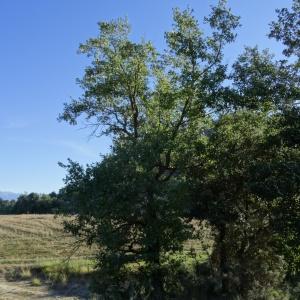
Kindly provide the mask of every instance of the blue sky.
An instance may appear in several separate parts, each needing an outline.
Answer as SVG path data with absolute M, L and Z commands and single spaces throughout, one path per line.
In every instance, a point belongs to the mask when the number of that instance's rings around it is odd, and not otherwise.
M 64 170 L 58 166 L 57 161 L 66 162 L 68 157 L 83 164 L 89 163 L 101 159 L 100 155 L 109 151 L 109 138 L 89 138 L 90 131 L 83 128 L 83 124 L 76 127 L 57 122 L 56 118 L 62 110 L 63 103 L 81 94 L 81 90 L 76 84 L 76 79 L 82 76 L 84 68 L 88 63 L 88 59 L 76 53 L 79 43 L 97 34 L 97 22 L 124 16 L 128 17 L 133 29 L 133 38 L 143 37 L 152 41 L 159 49 L 164 46 L 163 35 L 164 31 L 170 29 L 172 21 L 172 7 L 193 8 L 201 21 L 209 11 L 209 6 L 217 2 L 210 0 L 93 0 L 0 0 L 0 35 L 1 39 L 0 56 L 0 190 L 18 192 L 50 192 L 63 186 Z M 241 16 L 242 27 L 238 31 L 237 43 L 226 48 L 225 61 L 230 64 L 246 45 L 253 46 L 257 44 L 262 48 L 270 48 L 272 52 L 280 55 L 281 45 L 267 38 L 268 25 L 275 17 L 275 8 L 291 6 L 291 0 L 229 0 L 228 3 L 233 12 Z

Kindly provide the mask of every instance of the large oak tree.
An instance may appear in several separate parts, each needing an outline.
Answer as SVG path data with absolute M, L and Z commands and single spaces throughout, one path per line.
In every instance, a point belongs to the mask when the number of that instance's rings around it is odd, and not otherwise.
M 133 42 L 130 38 L 130 27 L 126 19 L 99 23 L 99 35 L 80 46 L 80 51 L 92 59 L 79 83 L 84 91 L 82 97 L 66 104 L 60 119 L 75 125 L 81 117 L 91 126 L 95 135 L 109 135 L 113 142 L 111 151 L 101 161 L 85 168 L 71 161 L 66 166 L 68 170 L 64 192 L 71 198 L 77 213 L 66 225 L 67 229 L 90 245 L 98 245 L 98 269 L 100 274 L 97 288 L 107 290 L 106 297 L 116 299 L 129 297 L 157 299 L 167 298 L 165 256 L 182 250 L 184 242 L 193 235 L 190 219 L 206 220 L 214 229 L 215 242 L 210 259 L 212 263 L 210 274 L 215 280 L 214 293 L 228 297 L 241 295 L 246 299 L 257 290 L 275 285 L 274 271 L 283 268 L 279 254 L 285 253 L 292 262 L 291 251 L 282 251 L 282 245 L 288 244 L 295 249 L 300 246 L 297 231 L 299 211 L 299 110 L 297 103 L 299 96 L 299 63 L 276 59 L 267 50 L 261 51 L 257 48 L 246 48 L 229 70 L 223 62 L 223 51 L 226 44 L 234 42 L 239 19 L 226 6 L 225 1 L 220 1 L 205 20 L 211 29 L 209 35 L 204 34 L 192 10 L 174 10 L 172 31 L 165 33 L 167 49 L 160 54 L 149 41 Z M 287 47 L 285 55 L 297 54 L 298 2 L 294 1 L 294 12 L 279 11 L 279 21 L 272 25 L 271 36 L 283 41 Z M 124 277 L 128 267 L 139 265 L 140 287 L 124 286 Z M 292 216 L 291 222 L 284 222 L 284 216 Z M 289 239 L 283 239 L 285 232 L 289 232 Z M 291 35 L 287 41 L 285 30 Z

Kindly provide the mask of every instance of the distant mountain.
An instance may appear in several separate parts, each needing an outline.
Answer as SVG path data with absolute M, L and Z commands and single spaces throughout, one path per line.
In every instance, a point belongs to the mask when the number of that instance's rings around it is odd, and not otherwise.
M 0 198 L 4 200 L 16 200 L 20 194 L 18 193 L 8 192 L 0 191 Z

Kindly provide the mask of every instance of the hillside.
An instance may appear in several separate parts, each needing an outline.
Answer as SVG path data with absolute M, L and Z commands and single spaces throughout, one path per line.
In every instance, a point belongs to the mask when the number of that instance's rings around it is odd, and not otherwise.
M 1 239 L 0 248 L 0 264 L 8 264 L 22 262 L 33 262 L 37 261 L 61 258 L 65 258 L 73 254 L 74 257 L 91 256 L 91 251 L 84 247 L 79 248 L 76 252 L 74 252 L 75 242 L 74 238 L 66 234 L 63 230 L 61 218 L 56 218 L 52 215 L 0 215 L 0 235 Z

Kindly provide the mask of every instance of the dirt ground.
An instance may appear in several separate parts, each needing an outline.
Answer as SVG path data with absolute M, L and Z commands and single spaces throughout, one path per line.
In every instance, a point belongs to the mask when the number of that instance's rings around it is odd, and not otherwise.
M 45 285 L 38 286 L 34 286 L 28 281 L 7 281 L 4 277 L 0 277 L 0 300 L 23 300 L 40 299 L 47 300 L 60 299 L 67 300 L 84 299 L 88 299 L 88 292 L 86 288 L 77 284 L 70 284 L 64 288 L 56 289 L 52 289 Z

